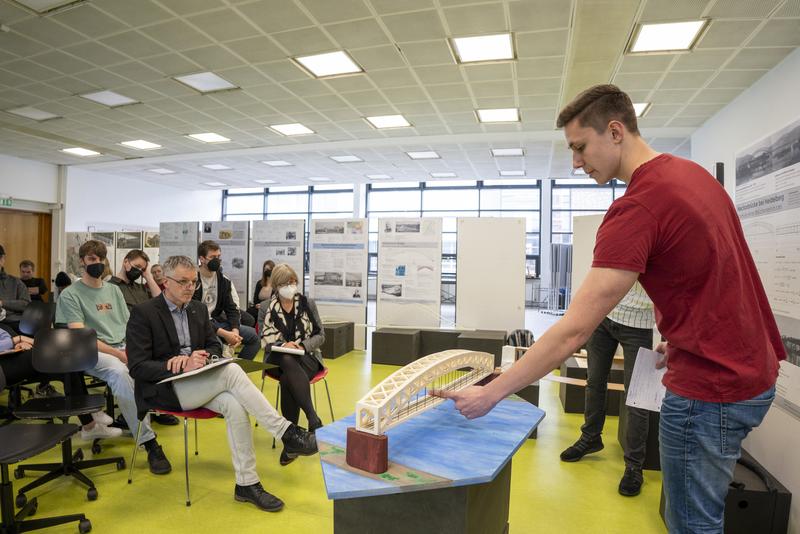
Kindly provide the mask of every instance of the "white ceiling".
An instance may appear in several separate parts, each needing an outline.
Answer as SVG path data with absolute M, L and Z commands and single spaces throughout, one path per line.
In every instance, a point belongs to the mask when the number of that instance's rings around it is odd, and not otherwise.
M 634 101 L 651 101 L 653 105 L 639 125 L 657 149 L 688 155 L 690 133 L 800 45 L 800 0 L 488 0 L 92 0 L 44 18 L 32 15 L 7 0 L 0 0 L 0 20 L 10 31 L 0 33 L 0 111 L 27 105 L 64 117 L 40 123 L 0 112 L 0 153 L 52 163 L 83 166 L 106 174 L 200 189 L 206 181 L 222 181 L 234 187 L 255 187 L 254 179 L 273 179 L 283 184 L 308 184 L 307 176 L 324 176 L 347 183 L 367 181 L 364 174 L 387 174 L 398 180 L 426 180 L 428 172 L 455 171 L 459 179 L 498 178 L 498 170 L 526 169 L 529 178 L 566 176 L 570 169 L 569 154 L 554 124 L 559 107 L 587 84 L 614 82 L 630 93 Z M 627 56 L 622 53 L 636 23 L 708 17 L 713 21 L 693 52 L 687 54 Z M 455 65 L 447 37 L 514 31 L 517 61 L 465 66 Z M 345 48 L 365 69 L 365 74 L 316 81 L 287 58 Z M 242 88 L 204 96 L 170 78 L 176 75 L 211 70 Z M 475 121 L 475 108 L 519 107 L 522 119 L 519 124 L 483 125 Z M 113 110 L 75 95 L 107 88 L 142 102 Z M 414 127 L 379 131 L 369 127 L 362 116 L 403 113 Z M 266 128 L 268 124 L 300 122 L 317 132 L 306 137 L 284 137 Z M 209 145 L 186 139 L 185 134 L 214 131 L 232 139 L 232 143 Z M 164 145 L 162 150 L 143 152 L 119 146 L 117 142 L 141 138 Z M 92 147 L 105 155 L 88 161 L 58 152 L 68 146 Z M 525 158 L 491 158 L 490 147 L 524 146 Z M 411 161 L 404 150 L 438 150 L 441 160 Z M 357 154 L 364 163 L 341 164 L 328 160 L 328 155 Z M 284 158 L 295 166 L 271 169 L 259 161 Z M 235 170 L 211 172 L 198 165 L 222 162 Z M 179 174 L 158 177 L 146 168 L 169 167 Z

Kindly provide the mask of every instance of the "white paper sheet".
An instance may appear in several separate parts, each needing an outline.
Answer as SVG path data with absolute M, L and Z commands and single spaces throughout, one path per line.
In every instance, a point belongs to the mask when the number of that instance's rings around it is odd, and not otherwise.
M 640 347 L 638 353 L 627 394 L 626 405 L 633 407 L 659 412 L 666 390 L 661 381 L 668 368 L 656 369 L 655 364 L 664 356 L 660 353 Z

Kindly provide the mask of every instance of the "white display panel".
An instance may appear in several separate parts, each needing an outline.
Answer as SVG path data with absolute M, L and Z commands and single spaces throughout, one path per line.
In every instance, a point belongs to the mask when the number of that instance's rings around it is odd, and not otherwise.
M 573 297 L 580 286 L 591 268 L 593 257 L 593 252 L 596 240 L 596 235 L 605 214 L 593 214 L 589 215 L 573 216 L 572 222 L 573 228 L 573 252 L 571 285 Z
M 164 260 L 172 256 L 182 255 L 186 256 L 196 263 L 197 259 L 197 246 L 199 242 L 199 224 L 196 220 L 192 222 L 164 222 L 160 223 L 159 240 L 159 257 Z
M 440 327 L 442 224 L 442 218 L 388 218 L 378 220 L 378 258 L 376 321 L 378 327 L 392 326 Z
M 509 330 L 525 328 L 525 218 L 477 218 L 458 218 L 456 301 L 456 323 L 459 328 Z
M 112 265 L 112 269 L 115 275 L 122 267 L 125 256 L 132 250 L 136 249 L 143 250 L 143 232 L 139 231 L 127 231 L 125 232 L 116 232 L 116 248 L 115 259 Z
M 223 272 L 232 282 L 239 297 L 240 308 L 246 309 L 248 287 L 249 221 L 221 221 L 217 222 L 202 222 L 202 228 L 201 241 L 212 240 L 220 245 L 222 255 L 221 260 Z
M 305 237 L 305 220 L 281 220 L 269 221 L 261 220 L 253 221 L 252 231 L 251 278 L 247 296 L 251 298 L 257 281 L 261 278 L 263 263 L 267 260 L 272 260 L 276 265 L 285 263 L 294 269 L 298 276 L 298 286 L 302 293 L 304 289 L 304 274 Z

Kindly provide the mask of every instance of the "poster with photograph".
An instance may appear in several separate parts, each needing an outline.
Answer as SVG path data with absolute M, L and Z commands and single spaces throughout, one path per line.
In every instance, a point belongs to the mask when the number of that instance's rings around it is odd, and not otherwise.
M 783 342 L 788 354 L 787 361 L 782 362 L 777 387 L 776 404 L 800 419 L 800 118 L 792 123 L 737 153 L 736 158 L 736 207 L 752 254 L 774 313 Z
M 368 255 L 368 239 L 366 219 L 329 219 L 325 220 L 312 220 L 310 242 L 311 295 L 318 303 L 355 305 L 366 306 Z
M 92 232 L 90 235 L 90 239 L 102 242 L 106 245 L 107 251 L 106 264 L 107 270 L 103 277 L 108 276 L 108 274 L 115 275 L 116 273 L 116 264 L 115 260 L 117 252 L 115 232 Z
M 143 249 L 150 259 L 150 265 L 160 263 L 160 234 L 157 232 L 143 232 Z
M 276 265 L 285 263 L 292 267 L 298 275 L 298 288 L 302 293 L 304 289 L 304 259 L 305 249 L 304 245 L 305 227 L 305 219 L 297 220 L 259 220 L 253 221 L 252 234 L 251 277 L 248 293 L 248 298 L 252 298 L 256 282 L 261 278 L 263 271 L 263 265 L 266 260 L 272 260 Z
M 179 255 L 187 256 L 195 262 L 197 257 L 197 246 L 199 243 L 199 223 L 195 221 L 193 222 L 164 222 L 160 223 L 160 230 L 158 234 L 159 258 L 160 262 L 172 256 Z
M 248 285 L 249 221 L 224 221 L 220 222 L 203 222 L 201 226 L 202 232 L 200 241 L 212 240 L 217 242 L 221 248 L 221 254 L 222 272 L 231 280 L 239 297 L 239 304 L 242 309 L 246 308 L 249 289 Z
M 136 249 L 143 250 L 143 232 L 139 231 L 127 231 L 125 232 L 116 232 L 116 253 L 112 268 L 115 275 L 122 267 L 125 256 L 132 250 Z
M 441 283 L 442 218 L 391 218 L 379 219 L 378 251 L 377 302 L 376 316 L 378 326 L 421 326 L 440 327 Z
M 79 254 L 79 250 L 80 246 L 91 238 L 91 234 L 87 232 L 66 232 L 66 259 L 65 272 L 71 276 L 74 280 L 81 277 L 83 273 L 83 268 L 80 261 Z

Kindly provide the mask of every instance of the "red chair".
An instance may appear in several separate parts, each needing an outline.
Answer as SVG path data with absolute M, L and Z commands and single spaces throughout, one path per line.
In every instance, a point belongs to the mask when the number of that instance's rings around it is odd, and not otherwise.
M 183 419 L 184 424 L 185 466 L 186 496 L 186 507 L 191 506 L 189 478 L 188 449 L 188 419 L 194 419 L 195 447 L 195 455 L 199 455 L 198 446 L 198 442 L 197 419 L 212 419 L 220 416 L 217 412 L 204 408 L 184 411 L 152 410 L 153 412 L 172 415 Z M 138 442 L 142 426 L 140 421 L 138 426 L 129 472 L 128 483 L 132 484 L 132 473 L 138 448 Z
M 331 416 L 331 422 L 335 421 L 335 418 L 332 407 L 332 403 L 326 378 L 330 369 L 324 367 L 310 379 L 309 383 L 312 387 L 313 395 L 313 401 L 315 409 L 317 405 L 316 394 L 316 383 L 320 381 L 324 383 L 329 404 L 329 408 Z M 279 405 L 281 388 L 278 375 L 274 373 L 280 369 L 267 369 L 262 375 L 261 391 L 263 392 L 266 377 L 268 376 L 272 379 L 278 381 L 278 385 L 275 404 L 276 410 Z M 275 448 L 276 444 L 274 437 L 272 448 Z

